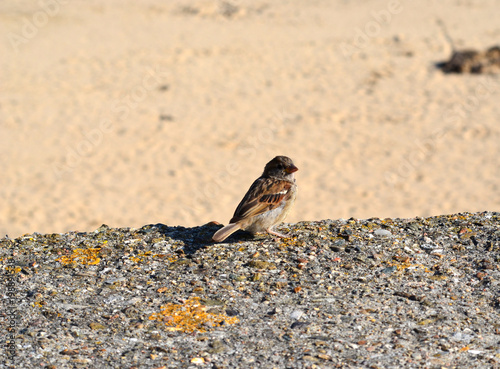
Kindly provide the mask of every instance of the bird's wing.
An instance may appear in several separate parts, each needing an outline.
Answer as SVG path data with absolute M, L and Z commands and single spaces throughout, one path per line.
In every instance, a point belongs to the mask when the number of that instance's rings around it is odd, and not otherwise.
M 270 210 L 277 208 L 283 200 L 289 197 L 290 190 L 293 184 L 291 182 L 274 178 L 264 178 L 260 177 L 254 182 L 236 209 L 232 219 L 231 218 L 230 223 L 234 223 L 244 219 L 258 215 Z

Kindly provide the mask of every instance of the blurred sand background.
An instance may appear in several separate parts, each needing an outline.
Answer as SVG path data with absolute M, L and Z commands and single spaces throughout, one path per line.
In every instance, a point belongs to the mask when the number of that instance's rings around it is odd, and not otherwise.
M 452 46 L 438 23 L 440 18 L 457 48 L 484 49 L 500 43 L 500 12 L 496 0 L 387 1 L 205 0 L 177 1 L 133 0 L 25 0 L 0 2 L 0 164 L 0 235 L 14 237 L 33 232 L 91 231 L 101 225 L 136 227 L 151 223 L 192 226 L 215 220 L 226 224 L 251 182 L 260 175 L 266 162 L 279 153 L 290 156 L 298 167 L 299 199 L 287 222 L 331 218 L 406 217 L 435 215 L 466 211 L 500 211 L 500 75 L 445 75 L 433 65 L 450 57 Z

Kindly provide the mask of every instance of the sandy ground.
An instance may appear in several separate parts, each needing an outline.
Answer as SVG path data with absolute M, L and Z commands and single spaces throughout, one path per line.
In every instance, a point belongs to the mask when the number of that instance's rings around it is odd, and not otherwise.
M 500 75 L 445 75 L 433 65 L 450 57 L 452 46 L 439 23 L 440 19 L 457 48 L 485 49 L 500 42 L 500 23 L 497 1 L 302 1 L 217 1 L 199 0 L 170 2 L 147 0 L 65 1 L 43 0 L 0 3 L 0 166 L 0 235 L 18 236 L 30 232 L 62 232 L 72 230 L 92 230 L 102 224 L 135 227 L 150 223 L 191 226 L 215 220 L 226 224 L 251 182 L 260 174 L 266 162 L 279 153 L 290 156 L 298 167 L 299 200 L 288 222 L 330 218 L 405 217 L 500 209 Z

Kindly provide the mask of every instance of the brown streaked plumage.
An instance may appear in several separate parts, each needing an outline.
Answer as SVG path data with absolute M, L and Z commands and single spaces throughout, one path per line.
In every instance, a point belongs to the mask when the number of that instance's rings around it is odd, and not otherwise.
M 271 230 L 274 226 L 280 223 L 284 220 L 291 209 L 295 201 L 297 192 L 297 186 L 295 182 L 294 174 L 298 169 L 293 163 L 291 159 L 285 156 L 277 156 L 266 165 L 263 173 L 252 185 L 236 209 L 235 212 L 228 225 L 222 228 L 215 233 L 212 238 L 214 242 L 220 242 L 224 240 L 233 233 L 240 229 L 246 230 L 252 233 L 263 232 L 267 232 L 279 237 L 285 237 L 287 236 Z

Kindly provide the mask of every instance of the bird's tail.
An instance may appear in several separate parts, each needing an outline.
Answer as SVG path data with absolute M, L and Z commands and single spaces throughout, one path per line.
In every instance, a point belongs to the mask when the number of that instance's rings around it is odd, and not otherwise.
M 212 239 L 215 242 L 221 242 L 223 241 L 233 233 L 240 229 L 240 224 L 236 223 L 230 223 L 217 231 L 213 236 Z

